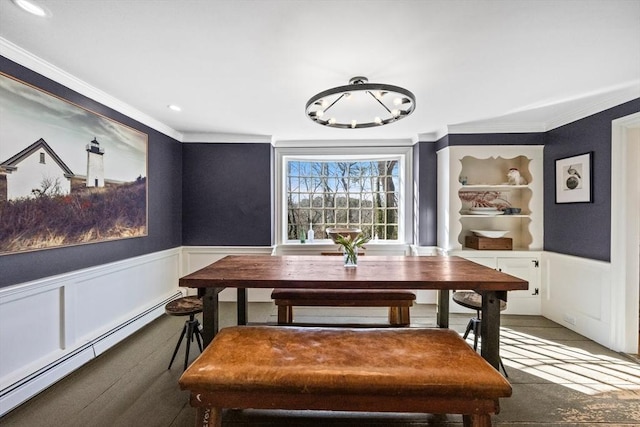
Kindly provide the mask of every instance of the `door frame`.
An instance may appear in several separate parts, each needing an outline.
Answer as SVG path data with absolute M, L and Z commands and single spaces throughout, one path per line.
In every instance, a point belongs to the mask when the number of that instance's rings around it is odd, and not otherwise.
M 639 272 L 639 262 L 640 226 L 638 219 L 640 215 L 640 200 L 633 195 L 639 194 L 640 178 L 640 113 L 635 113 L 612 121 L 611 196 L 611 337 L 613 349 L 628 353 L 637 354 L 639 350 L 638 328 L 640 299 Z

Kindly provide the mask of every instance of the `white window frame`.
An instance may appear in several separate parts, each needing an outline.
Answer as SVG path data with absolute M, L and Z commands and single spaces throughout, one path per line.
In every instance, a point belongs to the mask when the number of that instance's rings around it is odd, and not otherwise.
M 276 234 L 276 245 L 301 245 L 300 241 L 287 239 L 286 228 L 287 215 L 286 194 L 286 161 L 293 160 L 317 161 L 322 160 L 335 161 L 397 159 L 399 168 L 398 211 L 398 240 L 384 240 L 372 241 L 367 245 L 411 244 L 413 223 L 412 216 L 413 186 L 413 147 L 404 145 L 394 146 L 371 146 L 353 145 L 351 146 L 327 147 L 275 147 L 276 169 L 275 189 L 276 201 L 276 222 L 275 226 Z M 317 232 L 314 240 L 318 243 L 332 243 L 326 236 L 319 236 Z M 346 141 L 344 145 L 350 144 Z

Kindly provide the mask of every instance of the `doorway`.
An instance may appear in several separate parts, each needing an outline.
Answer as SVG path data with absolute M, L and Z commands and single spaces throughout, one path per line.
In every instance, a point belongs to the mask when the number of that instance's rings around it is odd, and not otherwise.
M 640 112 L 612 121 L 612 143 L 611 234 L 611 330 L 612 344 L 611 348 L 628 353 L 640 354 L 640 220 L 640 142 Z

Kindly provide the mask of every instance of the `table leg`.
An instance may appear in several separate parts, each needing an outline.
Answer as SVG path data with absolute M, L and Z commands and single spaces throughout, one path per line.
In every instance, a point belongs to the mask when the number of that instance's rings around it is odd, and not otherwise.
M 506 298 L 506 292 L 502 291 L 482 291 L 482 314 L 481 331 L 480 335 L 482 339 L 481 352 L 482 357 L 498 371 L 500 359 L 499 353 L 500 333 L 500 298 Z
M 246 288 L 237 288 L 237 325 L 247 325 L 248 305 L 247 296 L 247 292 Z
M 443 289 L 438 290 L 437 305 L 437 314 L 436 312 L 437 319 L 436 319 L 438 327 L 443 328 L 449 328 L 449 290 Z
M 203 298 L 203 320 L 202 324 L 203 328 L 202 334 L 203 340 L 203 346 L 206 347 L 213 340 L 219 329 L 219 320 L 218 297 L 219 292 L 225 288 L 206 288 Z

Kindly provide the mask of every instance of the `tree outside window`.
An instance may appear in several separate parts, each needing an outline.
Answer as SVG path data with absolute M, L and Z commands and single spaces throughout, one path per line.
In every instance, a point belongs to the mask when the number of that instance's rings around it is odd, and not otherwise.
M 399 239 L 399 214 L 400 167 L 397 159 L 335 161 L 287 160 L 286 165 L 287 229 L 287 240 L 297 240 L 312 225 L 316 238 L 326 238 L 325 229 L 329 227 L 356 227 L 362 229 L 364 235 L 375 240 L 395 241 Z

